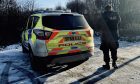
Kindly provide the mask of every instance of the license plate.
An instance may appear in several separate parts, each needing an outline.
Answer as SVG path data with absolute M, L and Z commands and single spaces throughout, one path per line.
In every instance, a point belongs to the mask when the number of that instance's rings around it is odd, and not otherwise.
M 81 36 L 71 36 L 67 37 L 64 37 L 65 41 L 76 41 L 81 40 Z

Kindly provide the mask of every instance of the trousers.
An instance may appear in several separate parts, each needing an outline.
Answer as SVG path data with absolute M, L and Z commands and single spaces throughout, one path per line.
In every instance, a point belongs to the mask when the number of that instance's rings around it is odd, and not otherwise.
M 119 46 L 119 43 L 117 42 L 114 42 L 110 43 L 101 43 L 100 49 L 103 51 L 104 58 L 104 62 L 107 63 L 111 62 L 110 61 L 109 51 L 111 51 L 111 57 L 114 63 L 115 61 L 116 63 L 117 57 L 117 50 Z

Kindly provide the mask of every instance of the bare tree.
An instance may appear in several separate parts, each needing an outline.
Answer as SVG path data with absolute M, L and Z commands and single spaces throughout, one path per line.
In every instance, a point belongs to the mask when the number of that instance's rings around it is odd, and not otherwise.
M 55 8 L 55 10 L 61 10 L 66 9 L 60 5 L 57 5 Z
M 20 40 L 20 36 L 21 32 L 22 32 L 20 28 L 21 28 L 26 25 L 27 18 L 31 13 L 34 9 L 34 2 L 35 4 L 34 0 L 32 0 L 34 1 L 30 0 L 25 4 L 29 4 L 27 5 L 19 6 L 21 5 L 17 4 L 16 0 L 0 0 L 0 29 L 1 27 L 0 34 L 0 45 L 2 44 L 6 44 L 10 43 L 17 42 Z
M 85 13 L 86 9 L 85 3 L 81 0 L 73 0 L 69 2 L 68 2 L 66 6 L 67 8 L 72 10 L 73 12 L 77 12 L 83 14 Z

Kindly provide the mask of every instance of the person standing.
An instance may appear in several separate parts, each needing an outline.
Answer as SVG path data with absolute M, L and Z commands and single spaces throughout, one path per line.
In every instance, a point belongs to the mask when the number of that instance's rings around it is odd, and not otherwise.
M 103 68 L 108 69 L 110 69 L 110 60 L 109 51 L 111 51 L 112 65 L 114 68 L 118 68 L 117 63 L 116 65 L 117 57 L 117 50 L 119 47 L 118 38 L 119 40 L 118 31 L 118 24 L 120 21 L 121 20 L 120 17 L 117 12 L 113 11 L 113 9 L 111 5 L 107 5 L 105 8 L 105 10 L 102 14 L 101 16 L 102 16 L 98 23 L 99 23 L 99 27 L 98 25 L 101 35 L 101 44 L 100 48 L 103 52 L 105 65 L 103 65 Z

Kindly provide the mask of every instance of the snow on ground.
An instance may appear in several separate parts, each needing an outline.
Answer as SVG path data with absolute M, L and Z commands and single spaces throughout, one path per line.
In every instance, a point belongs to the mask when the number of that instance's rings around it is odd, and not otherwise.
M 21 45 L 19 44 L 12 44 L 14 45 L 10 45 L 2 49 L 1 47 L 1 51 L 13 50 L 17 49 L 15 50 L 21 50 Z
M 51 73 L 46 73 L 48 74 L 41 77 L 40 79 L 41 75 L 35 72 L 31 69 L 30 63 L 28 57 L 28 55 L 22 53 L 20 44 L 16 44 L 8 46 L 0 51 L 0 84 L 8 84 L 6 83 L 15 84 L 36 84 L 44 82 L 46 84 L 70 84 L 68 83 L 75 84 L 83 84 L 81 83 L 90 84 L 95 84 L 93 83 L 100 84 L 140 84 L 140 42 L 132 42 L 120 41 L 120 47 L 118 50 L 118 58 L 119 56 L 117 63 L 119 66 L 119 68 L 115 70 L 112 67 L 111 70 L 103 70 L 101 66 L 104 64 L 103 59 L 103 55 L 101 51 L 99 50 L 100 42 L 100 38 L 96 37 L 95 38 L 95 49 L 94 53 L 95 55 L 93 56 L 87 61 L 77 66 L 66 71 L 62 71 L 58 73 L 52 71 Z M 47 75 L 50 74 L 52 75 Z

